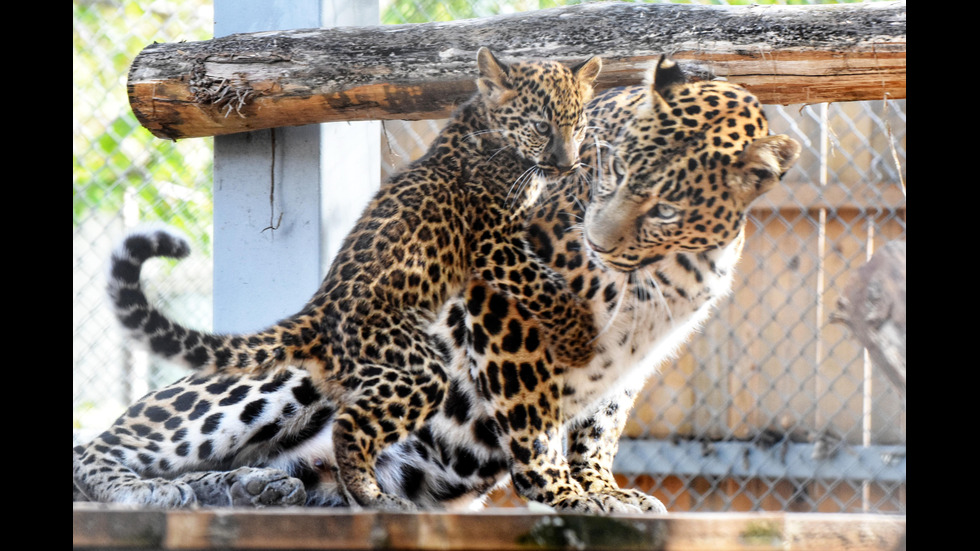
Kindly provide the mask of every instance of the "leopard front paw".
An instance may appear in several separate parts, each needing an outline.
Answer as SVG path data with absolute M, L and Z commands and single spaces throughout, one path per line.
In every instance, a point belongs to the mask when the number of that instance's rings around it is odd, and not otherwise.
M 355 506 L 359 506 L 369 509 L 396 512 L 400 511 L 407 512 L 418 511 L 418 505 L 402 497 L 380 491 L 377 485 L 372 483 L 356 483 L 360 481 L 347 479 L 342 486 L 343 492 Z
M 193 487 L 185 483 L 162 478 L 135 480 L 122 485 L 114 490 L 110 496 L 100 496 L 99 501 L 103 501 L 147 507 L 173 509 L 194 507 L 199 503 Z
M 299 479 L 288 476 L 285 472 L 274 469 L 265 469 L 242 467 L 230 473 L 228 493 L 233 506 L 250 506 L 254 507 L 273 506 L 300 506 L 306 504 L 306 492 L 303 484 Z
M 414 512 L 420 509 L 415 503 L 395 495 L 381 493 L 369 499 L 359 498 L 355 498 L 355 501 L 361 506 L 368 509 L 391 512 Z
M 634 489 L 617 489 L 606 493 L 622 503 L 637 507 L 640 511 L 650 513 L 660 514 L 667 513 L 667 509 L 659 499 L 655 497 Z

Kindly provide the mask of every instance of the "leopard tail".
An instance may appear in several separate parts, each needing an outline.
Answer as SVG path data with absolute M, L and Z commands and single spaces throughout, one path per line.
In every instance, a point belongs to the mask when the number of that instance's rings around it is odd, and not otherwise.
M 117 318 L 131 337 L 158 356 L 194 369 L 208 371 L 239 370 L 258 371 L 288 363 L 299 363 L 311 353 L 319 349 L 319 331 L 309 327 L 300 327 L 299 314 L 257 333 L 236 335 L 221 335 L 189 328 L 171 319 L 157 308 L 148 298 L 140 281 L 140 275 L 145 262 L 154 257 L 184 258 L 191 252 L 187 238 L 173 228 L 161 226 L 139 228 L 129 233 L 117 246 L 112 255 L 107 288 L 109 297 Z

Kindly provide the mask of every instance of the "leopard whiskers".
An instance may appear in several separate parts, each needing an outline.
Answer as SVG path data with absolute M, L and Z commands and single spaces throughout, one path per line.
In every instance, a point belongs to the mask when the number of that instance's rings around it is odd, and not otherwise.
M 673 323 L 674 319 L 669 305 L 657 279 L 655 274 L 651 272 L 649 268 L 645 268 L 644 273 L 648 282 L 652 285 L 666 312 L 671 323 Z
M 636 326 L 635 305 L 624 312 L 623 306 L 627 297 L 631 294 L 632 282 L 632 273 L 624 274 L 618 287 L 618 295 L 616 305 L 611 313 L 609 322 L 606 324 L 610 325 L 622 315 L 631 315 L 631 319 L 629 320 L 632 333 Z
M 464 135 L 462 139 L 466 140 L 471 138 L 477 136 L 490 133 L 504 133 L 506 129 L 485 129 L 483 130 L 475 131 L 468 134 Z
M 488 161 L 491 160 L 503 151 L 504 151 L 510 148 L 506 146 L 505 146 L 495 150 L 488 158 Z
M 594 177 L 589 180 L 589 185 L 590 193 L 593 197 L 596 195 L 597 183 L 602 181 L 602 148 L 603 146 L 596 134 L 594 138 L 596 161 L 593 170 Z
M 605 140 L 601 140 L 598 136 L 593 136 L 595 156 L 595 161 L 591 167 L 593 169 L 584 177 L 588 178 L 590 194 L 594 197 L 599 186 L 603 180 L 604 176 L 603 171 L 604 164 L 603 159 L 603 149 L 613 150 L 612 143 Z
M 534 178 L 539 176 L 539 170 L 537 166 L 531 166 L 521 174 L 508 190 L 507 199 L 511 206 L 515 206 L 521 199 L 524 195 L 528 185 Z M 536 197 L 527 197 L 528 204 L 532 203 Z
M 602 327 L 597 331 L 596 335 L 589 343 L 597 342 L 613 325 L 621 311 L 629 281 L 629 274 L 626 273 L 622 283 L 616 285 L 617 291 L 616 302 L 611 313 Z M 583 223 L 577 223 L 569 226 L 568 231 L 578 234 L 581 242 L 585 242 Z M 584 252 L 587 256 L 591 256 L 595 254 L 589 246 L 585 245 Z M 598 259 L 594 258 L 600 266 Z

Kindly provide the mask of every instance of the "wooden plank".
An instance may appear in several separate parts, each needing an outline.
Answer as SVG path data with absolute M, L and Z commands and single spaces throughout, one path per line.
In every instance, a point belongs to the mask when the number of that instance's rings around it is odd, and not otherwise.
M 274 127 L 343 120 L 440 118 L 474 92 L 475 54 L 481 45 L 511 56 L 580 60 L 596 54 L 605 60 L 599 88 L 642 82 L 650 62 L 666 52 L 681 60 L 700 60 L 718 74 L 748 87 L 765 102 L 782 104 L 906 97 L 906 2 L 800 6 L 717 6 L 615 3 L 578 5 L 481 19 L 411 25 L 352 27 L 241 34 L 200 42 L 150 45 L 137 56 L 130 71 L 128 87 L 131 105 L 141 123 L 157 136 L 171 139 L 216 135 Z
M 501 551 L 534 549 L 651 550 L 689 551 L 754 550 L 802 550 L 833 549 L 845 551 L 893 550 L 905 534 L 905 515 L 825 515 L 773 513 L 699 513 L 695 514 L 587 516 L 530 512 L 526 509 L 497 509 L 471 514 L 437 513 L 408 514 L 309 509 L 227 509 L 192 511 L 145 511 L 88 504 L 73 504 L 73 549 L 111 549 L 115 548 L 227 550 L 244 549 L 302 549 L 345 550 L 370 549 Z

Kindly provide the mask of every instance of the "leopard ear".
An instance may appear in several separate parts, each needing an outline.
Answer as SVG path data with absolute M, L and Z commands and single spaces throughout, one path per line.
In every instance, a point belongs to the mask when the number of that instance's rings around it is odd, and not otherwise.
M 601 58 L 594 56 L 587 60 L 571 68 L 571 70 L 576 77 L 584 83 L 592 84 L 600 73 L 602 66 Z
M 659 95 L 663 94 L 672 86 L 685 83 L 687 79 L 679 64 L 669 58 L 663 54 L 659 59 L 656 66 L 649 74 L 647 78 L 647 85 L 650 86 L 651 90 Z
M 477 58 L 480 77 L 477 81 L 478 88 L 482 96 L 492 104 L 501 105 L 513 98 L 516 94 L 509 76 L 509 66 L 499 61 L 487 47 L 481 47 L 477 54 Z
M 649 90 L 649 102 L 648 106 L 651 112 L 662 110 L 669 110 L 669 106 L 664 98 L 664 94 L 672 86 L 686 82 L 686 77 L 678 64 L 664 55 L 658 59 L 656 66 L 649 71 L 646 77 L 645 84 Z
M 796 161 L 801 151 L 801 146 L 797 141 L 785 135 L 774 135 L 758 139 L 749 144 L 739 155 L 739 159 L 734 165 L 732 185 L 734 192 L 748 204 L 774 187 Z

